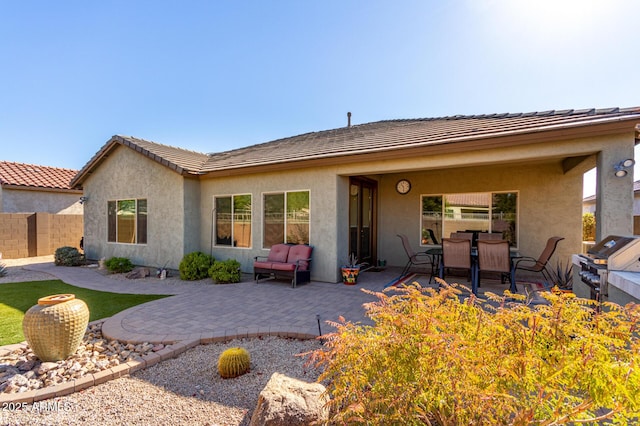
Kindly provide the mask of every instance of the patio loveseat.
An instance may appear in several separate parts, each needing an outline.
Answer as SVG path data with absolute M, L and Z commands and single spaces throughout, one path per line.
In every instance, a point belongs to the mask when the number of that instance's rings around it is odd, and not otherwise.
M 310 271 L 313 247 L 305 244 L 276 244 L 271 247 L 268 256 L 256 256 L 254 259 L 254 278 L 257 284 L 261 276 L 271 276 L 275 278 L 282 277 L 291 278 L 292 287 L 296 287 L 300 283 L 310 282 Z

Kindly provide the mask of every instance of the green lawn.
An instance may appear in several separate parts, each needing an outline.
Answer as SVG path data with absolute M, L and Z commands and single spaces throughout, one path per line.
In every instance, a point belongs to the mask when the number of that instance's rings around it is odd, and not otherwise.
M 22 322 L 25 312 L 32 306 L 36 304 L 39 298 L 50 295 L 72 293 L 79 299 L 83 300 L 88 306 L 90 311 L 90 321 L 109 317 L 130 307 L 150 301 L 166 297 L 168 295 L 147 295 L 114 293 L 90 290 L 69 285 L 59 280 L 25 282 L 0 284 L 0 346 L 24 341 L 22 329 Z

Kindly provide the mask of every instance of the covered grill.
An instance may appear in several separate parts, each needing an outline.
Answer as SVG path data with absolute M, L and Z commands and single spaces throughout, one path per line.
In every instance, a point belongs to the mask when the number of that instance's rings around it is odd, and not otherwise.
M 640 237 L 636 236 L 618 236 L 612 235 L 605 238 L 594 246 L 585 254 L 578 255 L 579 259 L 580 269 L 579 273 L 580 281 L 588 286 L 590 297 L 593 299 L 600 300 L 608 297 L 608 275 L 610 271 L 621 271 L 640 272 Z

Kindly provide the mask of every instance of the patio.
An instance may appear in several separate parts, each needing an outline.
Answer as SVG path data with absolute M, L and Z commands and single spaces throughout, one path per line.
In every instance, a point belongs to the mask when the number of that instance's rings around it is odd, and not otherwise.
M 93 268 L 56 267 L 51 262 L 24 266 L 29 269 L 49 273 L 72 285 L 113 292 L 165 294 L 174 294 L 175 296 L 136 306 L 107 319 L 103 326 L 103 333 L 110 338 L 128 342 L 168 343 L 183 340 L 207 342 L 231 339 L 237 337 L 255 337 L 261 335 L 276 335 L 300 338 L 313 338 L 319 335 L 319 326 L 322 333 L 330 332 L 332 328 L 325 321 L 337 321 L 340 316 L 351 322 L 371 323 L 365 316 L 363 304 L 376 299 L 360 290 L 382 291 L 387 284 L 399 276 L 402 268 L 390 267 L 378 272 L 366 271 L 361 273 L 357 285 L 351 286 L 337 283 L 312 282 L 292 289 L 288 281 L 261 280 L 257 285 L 251 278 L 250 274 L 243 274 L 243 282 L 237 284 L 215 285 L 209 280 L 193 282 L 152 278 L 133 280 L 124 280 L 101 274 Z M 483 279 L 478 293 L 481 298 L 487 290 L 499 294 L 508 288 L 508 284 L 501 284 L 499 280 Z M 463 276 L 455 276 L 447 281 L 472 286 Z M 418 275 L 415 280 L 424 286 L 428 283 L 428 275 Z M 518 292 L 525 295 L 525 288 L 519 283 Z M 415 272 L 424 272 L 416 267 Z

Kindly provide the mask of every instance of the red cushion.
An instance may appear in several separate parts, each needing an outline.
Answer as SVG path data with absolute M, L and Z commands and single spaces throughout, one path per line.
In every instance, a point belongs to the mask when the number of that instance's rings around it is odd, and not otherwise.
M 303 259 L 307 259 L 311 258 L 313 248 L 310 246 L 302 244 L 294 246 L 290 248 L 287 260 L 287 263 L 295 264 L 298 260 Z M 308 270 L 308 262 L 304 261 L 305 262 L 300 262 L 299 270 Z
M 267 260 L 273 262 L 286 262 L 291 246 L 286 244 L 276 244 L 271 247 Z
M 272 262 L 266 261 L 255 261 L 254 264 L 254 268 L 268 269 L 268 270 L 272 269 Z
M 295 264 L 287 263 L 272 263 L 271 266 L 272 270 L 283 271 L 294 271 L 296 266 Z

